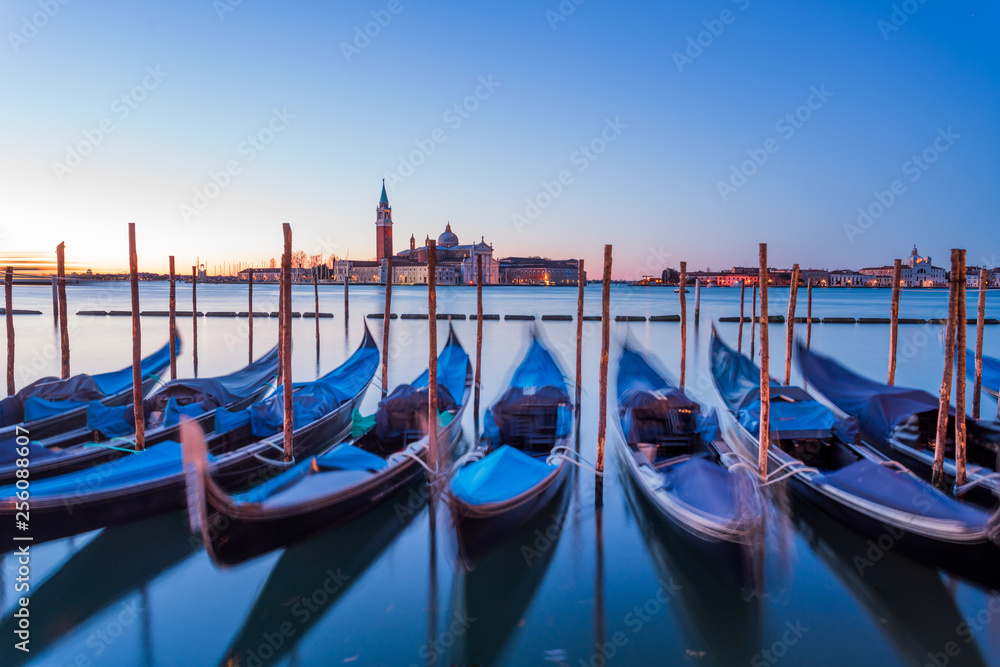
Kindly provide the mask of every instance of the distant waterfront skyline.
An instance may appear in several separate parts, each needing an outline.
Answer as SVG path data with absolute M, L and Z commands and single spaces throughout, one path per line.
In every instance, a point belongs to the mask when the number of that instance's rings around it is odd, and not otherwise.
M 991 3 L 846 2 L 825 6 L 733 0 L 709 4 L 511 2 L 500 6 L 382 0 L 333 6 L 314 0 L 289 7 L 224 1 L 145 6 L 117 0 L 100 4 L 10 0 L 0 10 L 0 80 L 18 102 L 0 108 L 6 131 L 0 154 L 0 257 L 20 252 L 48 253 L 65 240 L 68 262 L 82 270 L 119 271 L 127 267 L 127 222 L 137 222 L 140 269 L 165 273 L 168 254 L 189 270 L 199 256 L 210 267 L 229 262 L 257 262 L 281 255 L 281 222 L 292 223 L 296 250 L 362 259 L 375 258 L 375 210 L 383 177 L 392 202 L 396 239 L 422 238 L 450 223 L 462 238 L 492 240 L 498 257 L 531 255 L 585 259 L 593 277 L 606 242 L 614 245 L 615 279 L 632 279 L 686 262 L 691 270 L 756 265 L 758 242 L 769 242 L 770 265 L 855 269 L 905 258 L 913 244 L 944 267 L 951 247 L 969 248 L 969 263 L 999 265 L 1000 80 L 999 10 Z

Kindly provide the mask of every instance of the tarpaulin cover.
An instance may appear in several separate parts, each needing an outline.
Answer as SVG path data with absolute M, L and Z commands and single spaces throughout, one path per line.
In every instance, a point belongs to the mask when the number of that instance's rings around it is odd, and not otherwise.
M 982 386 L 988 389 L 995 394 L 1000 391 L 1000 359 L 989 357 L 984 355 L 982 358 Z M 975 354 L 973 350 L 967 353 L 967 364 L 966 366 L 968 378 L 973 378 L 975 373 Z
M 132 387 L 133 374 L 131 365 L 118 371 L 96 375 L 92 377 L 106 395 L 111 395 Z M 140 366 L 143 379 L 153 376 L 157 376 L 169 366 L 170 351 L 169 342 L 161 348 L 141 361 Z M 180 354 L 180 338 L 177 336 L 175 348 L 178 355 Z
M 423 431 L 420 425 L 426 420 L 429 404 L 429 389 L 425 386 L 400 385 L 390 394 L 378 404 L 378 408 L 375 414 L 375 434 L 380 441 L 386 442 L 406 431 Z M 455 409 L 457 405 L 446 386 L 439 384 L 437 388 L 437 406 L 439 413 Z
M 102 399 L 128 389 L 132 383 L 132 368 L 130 366 L 119 371 L 97 375 L 79 374 L 63 380 L 55 377 L 44 377 L 24 387 L 14 395 L 0 400 L 0 426 L 11 425 L 42 417 L 27 417 L 26 412 L 26 401 L 33 397 L 50 402 L 43 407 L 36 404 L 36 408 L 42 407 L 43 417 L 51 416 L 77 408 L 91 401 Z M 160 373 L 169 363 L 169 345 L 165 345 L 158 351 L 142 360 L 141 365 L 144 378 Z M 52 403 L 73 401 L 73 404 L 66 403 L 63 410 Z
M 67 400 L 50 400 L 34 396 L 30 396 L 24 402 L 24 421 L 28 422 L 43 419 L 86 406 L 86 402 Z
M 276 375 L 277 367 L 277 346 L 252 363 L 231 374 L 209 378 L 172 380 L 143 401 L 143 411 L 147 427 L 152 428 L 177 425 L 181 415 L 196 416 L 233 403 L 252 395 Z M 120 437 L 134 432 L 134 411 L 131 405 L 127 406 L 108 408 L 98 403 L 93 403 L 88 406 L 88 430 L 97 431 L 108 437 Z
M 374 427 L 376 422 L 375 415 L 363 416 L 359 410 L 355 408 L 352 413 L 351 440 L 357 439 Z
M 525 357 L 517 368 L 510 383 L 510 387 L 537 387 L 550 386 L 560 389 L 565 393 L 567 390 L 564 376 L 554 358 L 537 337 L 533 337 Z
M 320 470 L 351 470 L 375 472 L 388 466 L 386 461 L 377 455 L 352 445 L 344 443 L 324 454 L 315 457 L 316 465 Z
M 932 411 L 936 413 L 939 407 L 939 398 L 923 390 L 887 385 L 858 375 L 833 360 L 806 349 L 800 345 L 798 349 L 798 356 L 803 376 L 808 383 L 814 386 L 830 401 L 844 412 L 857 417 L 863 430 L 875 437 L 885 440 L 889 438 L 897 424 L 914 414 Z
M 448 343 L 438 356 L 437 365 L 437 385 L 446 387 L 454 401 L 461 402 L 464 396 L 469 359 L 468 355 L 452 332 L 449 337 Z M 416 387 L 426 387 L 428 383 L 428 373 L 426 369 L 412 384 Z
M 483 458 L 460 468 L 452 478 L 451 493 L 468 504 L 484 504 L 504 501 L 527 491 L 538 484 L 553 472 L 556 468 L 542 460 L 534 458 L 513 447 L 503 445 Z
M 31 482 L 31 499 L 67 497 L 67 503 L 72 503 L 74 497 L 83 497 L 88 494 L 126 487 L 181 474 L 183 470 L 180 443 L 168 440 L 147 449 L 95 467 Z M 0 498 L 9 498 L 16 493 L 15 485 L 0 487 Z
M 724 468 L 701 457 L 694 457 L 685 461 L 668 467 L 663 472 L 667 487 L 679 500 L 703 512 L 719 517 L 734 517 L 738 516 L 744 503 L 749 502 L 753 493 L 751 478 L 741 475 L 735 475 Z
M 734 411 L 741 424 L 752 433 L 758 431 L 761 407 L 759 382 L 761 369 L 748 358 L 730 348 L 713 332 L 711 343 L 711 369 L 719 391 L 727 405 Z M 771 378 L 770 429 L 783 437 L 820 438 L 829 437 L 840 422 L 831 411 L 814 400 L 802 388 L 781 386 Z M 851 431 L 849 427 L 843 430 Z
M 329 413 L 356 395 L 367 385 L 378 366 L 379 352 L 370 335 L 366 332 L 365 342 L 344 364 L 315 381 L 294 385 L 293 402 L 293 426 L 297 429 Z M 283 386 L 279 386 L 272 396 L 245 409 L 222 417 L 223 422 L 233 423 L 232 417 L 241 413 L 249 416 L 253 437 L 265 438 L 275 434 L 283 429 L 284 409 Z M 216 410 L 216 432 L 222 432 L 219 423 L 220 411 Z M 240 423 L 246 423 L 242 418 L 237 417 Z
M 990 514 L 985 510 L 957 500 L 935 490 L 925 482 L 910 475 L 900 473 L 866 459 L 862 459 L 831 473 L 820 474 L 813 478 L 815 482 L 828 484 L 836 488 L 899 510 L 932 518 L 956 521 L 971 526 L 978 526 L 987 522 Z

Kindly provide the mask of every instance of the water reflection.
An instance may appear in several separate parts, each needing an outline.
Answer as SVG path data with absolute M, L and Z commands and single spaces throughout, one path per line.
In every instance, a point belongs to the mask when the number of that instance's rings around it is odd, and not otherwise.
M 407 489 L 386 500 L 368 514 L 313 539 L 288 548 L 278 560 L 220 663 L 224 665 L 247 665 L 251 663 L 260 667 L 277 663 L 296 648 L 297 644 L 309 631 L 337 602 L 379 557 L 420 512 L 413 511 L 413 498 L 419 498 L 422 507 L 424 495 Z
M 654 510 L 636 493 L 629 481 L 623 477 L 621 481 L 624 487 L 628 507 L 632 511 L 660 578 L 660 587 L 673 610 L 687 644 L 687 656 L 700 664 L 727 666 L 748 663 L 762 642 L 761 595 L 747 595 L 743 586 L 733 581 L 734 572 L 745 572 L 738 545 L 725 545 L 736 549 L 736 557 L 740 559 L 737 570 L 733 570 L 733 549 L 723 549 L 716 552 L 722 561 L 706 557 L 705 551 L 696 548 L 663 521 L 657 520 Z M 755 585 L 752 580 L 746 579 L 744 584 Z
M 534 519 L 516 532 L 499 547 L 483 558 L 471 570 L 458 561 L 449 617 L 475 619 L 458 635 L 448 665 L 503 665 L 501 657 L 517 628 L 524 626 L 524 618 L 553 558 L 566 516 L 568 495 L 565 486 Z
M 935 664 L 933 656 L 940 654 L 950 666 L 985 667 L 986 663 L 965 620 L 957 607 L 953 593 L 948 590 L 937 571 L 891 550 L 885 550 L 805 503 L 795 503 L 795 523 L 814 551 L 869 613 L 875 625 L 880 628 L 899 653 L 912 665 Z M 950 644 L 960 647 L 956 656 L 945 651 Z

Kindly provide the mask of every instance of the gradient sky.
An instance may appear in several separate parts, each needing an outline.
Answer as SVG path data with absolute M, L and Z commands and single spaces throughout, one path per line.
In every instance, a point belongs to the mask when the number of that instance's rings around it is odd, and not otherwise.
M 100 270 L 127 267 L 127 221 L 137 222 L 141 270 L 163 271 L 170 253 L 179 263 L 266 260 L 281 254 L 281 222 L 292 222 L 296 249 L 363 259 L 375 256 L 374 213 L 382 178 L 389 178 L 396 247 L 440 233 L 449 219 L 463 243 L 485 237 L 501 256 L 534 254 L 587 259 L 594 277 L 605 242 L 614 244 L 616 278 L 634 278 L 687 260 L 692 270 L 756 263 L 757 242 L 769 242 L 771 265 L 858 268 L 906 256 L 913 244 L 943 265 L 950 247 L 969 247 L 969 263 L 999 263 L 1000 156 L 1000 14 L 994 2 L 899 1 L 895 26 L 893 1 L 771 2 L 752 0 L 697 2 L 517 1 L 487 3 L 398 1 L 276 3 L 257 0 L 100 1 L 6 0 L 0 6 L 0 79 L 5 98 L 0 110 L 0 253 L 51 250 L 65 240 L 69 261 Z M 182 210 L 232 160 L 241 171 L 196 215 Z M 766 147 L 777 148 L 743 185 L 723 197 L 718 189 L 736 167 Z M 858 207 L 869 208 L 897 179 L 904 189 L 866 229 L 858 226 Z M 797 129 L 775 124 L 807 102 L 813 89 L 832 92 Z M 952 139 L 925 172 L 908 163 L 950 130 Z M 358 52 L 343 53 L 374 16 L 392 17 Z M 101 140 L 74 169 L 59 168 L 88 134 Z M 419 144 L 435 147 L 410 174 L 394 179 Z M 280 129 L 260 152 L 243 142 L 272 123 Z M 612 140 L 593 160 L 578 151 L 603 134 Z M 478 91 L 481 98 L 464 118 L 450 109 Z M 676 56 L 708 29 L 691 59 L 678 68 Z M 558 181 L 561 171 L 567 183 L 550 199 L 542 183 Z M 118 98 L 139 87 L 130 108 Z

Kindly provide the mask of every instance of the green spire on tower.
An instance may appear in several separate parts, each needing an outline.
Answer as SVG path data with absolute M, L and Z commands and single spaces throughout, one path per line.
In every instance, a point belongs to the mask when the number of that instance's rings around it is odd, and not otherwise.
M 383 178 L 382 183 L 382 189 L 380 201 L 380 204 L 388 204 L 388 200 L 385 187 L 385 182 Z

